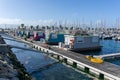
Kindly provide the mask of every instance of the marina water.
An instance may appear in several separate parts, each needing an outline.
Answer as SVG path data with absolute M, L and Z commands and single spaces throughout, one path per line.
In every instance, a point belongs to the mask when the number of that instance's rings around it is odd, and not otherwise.
M 83 52 L 79 52 L 86 55 L 100 55 L 109 54 L 116 53 L 120 53 L 120 41 L 110 40 L 101 40 L 100 43 L 102 47 L 102 50 L 100 51 L 95 51 Z M 104 60 L 106 61 L 120 66 L 120 58 L 113 58 L 115 59 Z
M 27 70 L 33 78 L 35 80 L 93 80 L 87 76 L 87 75 L 80 72 L 76 71 L 73 69 L 60 63 L 57 63 L 52 65 L 48 67 L 43 68 L 45 67 L 44 66 L 55 62 L 56 61 L 46 56 L 41 53 L 24 50 L 18 49 L 13 48 L 12 50 L 16 55 L 16 56 L 19 60 L 26 68 Z M 5 38 L 6 43 L 12 45 L 14 45 L 26 48 L 30 48 L 29 46 L 23 43 L 13 41 L 7 40 Z M 9 36 L 3 35 L 2 35 L 3 37 L 10 38 Z M 12 37 L 11 39 L 13 39 Z

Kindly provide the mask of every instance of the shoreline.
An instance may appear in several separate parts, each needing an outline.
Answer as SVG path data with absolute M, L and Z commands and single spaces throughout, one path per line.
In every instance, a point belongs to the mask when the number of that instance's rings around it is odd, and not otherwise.
M 29 73 L 28 73 L 23 65 L 24 64 L 21 64 L 19 60 L 18 60 L 16 56 L 8 46 L 3 47 L 2 45 L 0 48 L 0 54 L 1 52 L 0 57 L 0 76 L 1 78 L 0 79 L 4 79 L 17 80 L 32 80 L 32 78 Z M 6 42 L 4 40 L 1 36 L 0 34 L 0 44 L 6 44 Z

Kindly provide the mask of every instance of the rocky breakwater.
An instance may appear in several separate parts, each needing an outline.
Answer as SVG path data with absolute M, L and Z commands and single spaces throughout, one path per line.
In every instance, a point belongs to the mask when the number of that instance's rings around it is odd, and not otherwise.
M 18 60 L 16 57 L 16 56 L 11 50 L 8 46 L 0 46 L 0 80 L 32 80 L 32 79 L 28 73 L 27 73 L 25 68 L 24 67 Z M 3 38 L 0 36 L 0 44 L 6 44 Z

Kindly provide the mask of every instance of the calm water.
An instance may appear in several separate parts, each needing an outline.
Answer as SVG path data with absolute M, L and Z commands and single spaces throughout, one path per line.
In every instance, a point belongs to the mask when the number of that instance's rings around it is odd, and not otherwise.
M 15 53 L 17 57 L 26 68 L 29 73 L 31 73 L 31 76 L 36 80 L 93 80 L 86 75 L 78 72 L 60 63 L 54 64 L 46 68 L 42 69 L 40 69 L 44 67 L 42 66 L 44 66 L 51 63 L 55 62 L 56 61 L 49 58 L 41 53 L 34 52 L 30 51 L 27 51 L 19 49 L 13 49 L 11 50 Z M 7 44 L 14 45 L 27 48 L 31 48 L 30 47 L 23 43 L 13 41 L 7 40 L 5 40 Z M 10 38 L 10 37 L 3 35 L 5 37 Z
M 105 61 L 115 64 L 120 66 L 120 58 L 114 58 L 116 59 L 111 59 L 105 60 Z
M 116 53 L 120 52 L 120 41 L 110 40 L 101 40 L 100 43 L 102 47 L 102 50 L 100 51 L 92 51 L 84 52 L 80 52 L 80 53 L 85 54 L 89 55 L 88 54 L 98 55 L 102 55 L 107 54 Z
M 120 41 L 110 40 L 101 40 L 100 44 L 101 42 L 101 46 L 103 46 L 101 51 L 94 51 L 84 52 L 80 52 L 86 55 L 89 55 L 87 54 L 92 55 L 90 54 L 97 55 L 101 55 L 115 53 L 120 53 Z M 120 66 L 120 58 L 116 58 L 118 59 L 114 59 L 106 60 L 106 61 Z

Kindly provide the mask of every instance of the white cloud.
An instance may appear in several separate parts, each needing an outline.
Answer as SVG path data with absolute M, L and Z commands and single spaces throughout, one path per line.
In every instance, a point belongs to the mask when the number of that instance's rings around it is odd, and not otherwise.
M 55 22 L 53 19 L 43 20 L 42 19 L 38 20 L 25 20 L 14 18 L 15 19 L 7 18 L 0 18 L 0 24 L 18 24 L 18 25 L 22 23 L 24 23 L 26 25 L 38 25 L 36 24 L 43 25 L 49 25 Z
M 15 18 L 13 18 L 15 19 L 5 18 L 0 18 L 0 24 L 21 24 L 19 23 L 23 20 Z
M 53 24 L 55 21 L 52 19 L 48 19 L 50 20 L 38 20 L 39 25 L 40 24 L 47 25 Z

